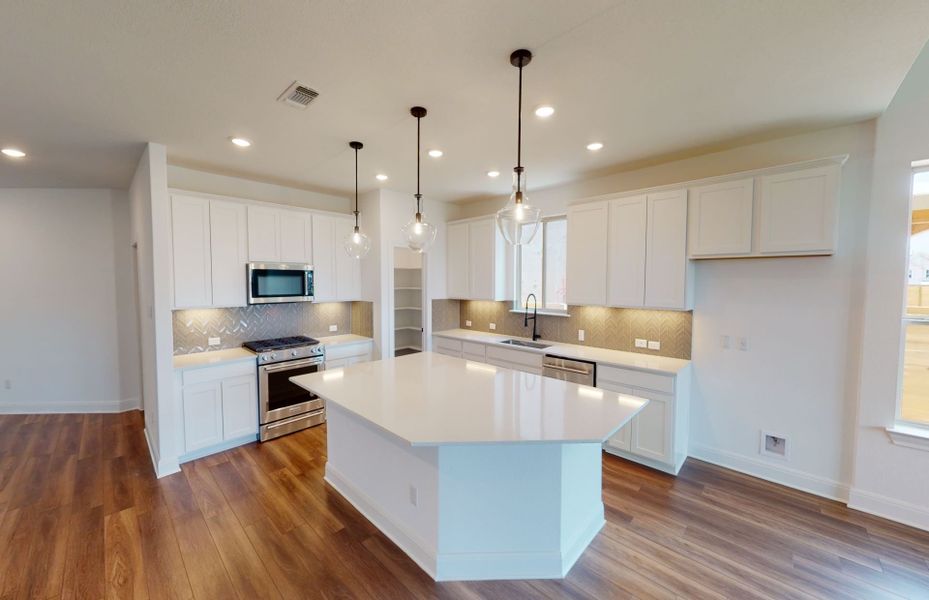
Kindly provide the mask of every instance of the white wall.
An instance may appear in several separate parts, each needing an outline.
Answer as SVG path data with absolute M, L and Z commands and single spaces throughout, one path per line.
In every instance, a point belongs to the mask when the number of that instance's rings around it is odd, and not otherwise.
M 696 265 L 693 334 L 694 379 L 690 455 L 830 497 L 845 497 L 850 482 L 857 383 L 856 370 L 860 343 L 861 295 L 875 122 L 871 121 L 736 148 L 542 190 L 529 190 L 530 201 L 549 215 L 563 213 L 569 203 L 586 197 L 663 185 L 847 153 L 851 156 L 843 169 L 840 204 L 838 253 L 833 257 L 702 261 Z M 791 455 L 788 462 L 759 456 L 759 435 L 762 428 L 790 437 Z M 491 214 L 507 199 L 503 197 L 455 207 L 454 218 Z M 719 349 L 719 335 L 748 336 L 751 348 L 746 352 Z
M 885 431 L 894 421 L 900 382 L 900 364 L 903 340 L 901 321 L 905 299 L 904 291 L 909 223 L 909 201 L 912 161 L 929 159 L 929 48 L 924 48 L 886 111 L 878 120 L 871 209 L 869 222 L 866 301 L 854 480 L 850 501 L 851 506 L 929 529 L 929 452 L 892 444 Z
M 222 195 L 300 207 L 346 213 L 352 210 L 351 200 L 346 196 L 327 194 L 241 178 L 182 167 L 169 165 L 167 169 L 168 187 L 191 191 Z
M 0 189 L 0 268 L 4 282 L 0 296 L 0 317 L 4 343 L 0 345 L 0 412 L 112 412 L 137 408 L 139 404 L 138 345 L 132 299 L 131 252 L 128 241 L 129 215 L 125 191 L 88 189 Z M 11 389 L 2 384 L 9 380 Z

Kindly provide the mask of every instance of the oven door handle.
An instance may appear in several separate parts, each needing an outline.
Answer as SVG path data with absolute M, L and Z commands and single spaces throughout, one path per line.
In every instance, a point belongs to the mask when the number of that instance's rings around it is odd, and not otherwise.
M 592 372 L 592 370 L 577 369 L 561 366 L 550 364 L 543 364 L 543 369 L 549 369 L 583 375 L 590 375 Z
M 295 361 L 290 361 L 283 364 L 261 366 L 260 370 L 265 373 L 272 373 L 317 364 L 323 364 L 322 360 L 318 358 L 310 358 L 312 359 L 307 359 Z

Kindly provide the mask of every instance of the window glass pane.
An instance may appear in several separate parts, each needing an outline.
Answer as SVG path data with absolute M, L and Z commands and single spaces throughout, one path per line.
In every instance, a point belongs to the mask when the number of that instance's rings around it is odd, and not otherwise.
M 521 308 L 525 305 L 526 297 L 531 293 L 535 294 L 541 305 L 542 289 L 542 267 L 543 233 L 541 227 L 531 242 L 520 247 L 521 265 L 518 291 L 517 306 Z
M 544 244 L 545 248 L 545 293 L 544 308 L 552 310 L 566 310 L 566 240 L 567 224 L 566 219 L 552 220 L 546 223 Z
M 900 409 L 900 415 L 903 420 L 929 424 L 929 171 L 914 175 L 911 223 L 911 234 L 909 248 L 907 302 L 905 318 L 905 343 L 903 373 L 903 386 Z

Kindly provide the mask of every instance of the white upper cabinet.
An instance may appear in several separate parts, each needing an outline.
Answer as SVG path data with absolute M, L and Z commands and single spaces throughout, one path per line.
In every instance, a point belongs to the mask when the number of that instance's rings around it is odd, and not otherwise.
M 313 255 L 312 248 L 312 214 L 288 210 L 282 210 L 279 215 L 280 223 L 280 258 L 281 262 L 312 264 Z
M 447 294 L 449 298 L 464 299 L 469 298 L 470 292 L 469 228 L 467 222 L 462 223 L 450 223 L 447 227 Z
M 512 299 L 509 262 L 512 255 L 496 225 L 494 216 L 463 222 L 449 223 L 447 229 L 447 292 L 450 298 L 473 300 L 491 300 L 500 301 Z
M 567 268 L 566 293 L 568 305 L 607 305 L 607 268 L 609 217 L 609 201 L 602 201 L 577 205 L 569 207 L 567 217 Z
M 640 307 L 644 306 L 646 281 L 645 276 L 647 216 L 647 195 L 639 195 L 610 201 L 609 210 L 607 304 L 611 306 L 624 307 Z
M 173 257 L 174 303 L 175 308 L 209 307 L 212 303 L 212 288 L 210 238 L 210 201 L 204 198 L 172 195 L 172 237 Z
M 248 206 L 247 212 L 248 216 L 248 253 L 250 262 L 281 262 L 280 225 L 280 209 L 264 206 Z
M 651 308 L 689 310 L 692 306 L 691 266 L 687 258 L 687 197 L 685 189 L 647 194 L 647 234 L 645 276 L 645 306 Z
M 240 203 L 210 200 L 210 237 L 212 288 L 212 306 L 222 307 L 245 306 L 247 302 L 246 288 L 247 284 L 246 268 L 247 258 L 247 225 L 246 206 Z
M 751 177 L 734 181 L 696 187 L 689 189 L 689 256 L 694 257 L 702 257 L 748 255 L 752 251 L 753 197 L 754 182 Z
M 839 179 L 839 165 L 821 167 L 760 177 L 760 194 L 758 200 L 759 221 L 757 251 L 762 254 L 788 254 L 793 253 L 830 254 L 834 252 L 835 245 Z
M 352 218 L 315 214 L 312 220 L 312 247 L 314 274 L 314 294 L 316 302 L 333 301 L 356 300 L 361 297 L 361 274 L 360 261 L 349 256 L 343 246 L 344 238 L 352 231 L 353 223 Z

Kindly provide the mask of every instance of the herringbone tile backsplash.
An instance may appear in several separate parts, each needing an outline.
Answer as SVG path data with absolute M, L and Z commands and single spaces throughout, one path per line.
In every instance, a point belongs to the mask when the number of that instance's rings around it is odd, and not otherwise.
M 320 337 L 330 335 L 329 325 L 337 325 L 339 334 L 353 332 L 369 332 L 373 330 L 370 303 L 296 303 L 261 305 L 234 308 L 177 310 L 173 314 L 174 355 L 239 347 L 246 341 L 301 335 Z M 209 337 L 219 337 L 222 345 L 211 347 L 207 345 Z M 367 305 L 355 308 L 352 304 Z M 360 322 L 355 324 L 353 316 Z
M 692 340 L 692 312 L 627 309 L 585 306 L 569 306 L 569 317 L 562 317 L 539 315 L 537 329 L 544 339 L 557 342 L 591 346 L 685 359 L 690 359 Z M 459 327 L 480 331 L 490 331 L 489 324 L 494 322 L 496 326 L 494 333 L 528 338 L 531 333 L 532 324 L 525 328 L 523 315 L 509 312 L 512 306 L 509 302 L 461 301 Z M 633 341 L 638 338 L 661 342 L 661 347 L 658 351 L 636 348 Z M 585 342 L 577 340 L 578 329 L 585 329 Z M 470 328 L 465 327 L 466 320 L 473 322 Z

